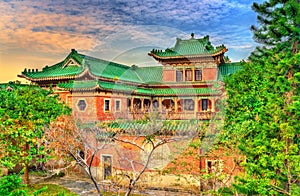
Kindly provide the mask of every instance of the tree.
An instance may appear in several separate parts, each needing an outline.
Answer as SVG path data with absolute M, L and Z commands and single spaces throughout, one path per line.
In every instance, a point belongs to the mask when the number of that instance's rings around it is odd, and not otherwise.
M 169 163 L 171 158 L 169 153 L 162 154 L 158 149 L 163 150 L 165 145 L 172 143 L 179 145 L 186 145 L 187 141 L 190 141 L 198 132 L 200 127 L 199 127 L 198 123 L 193 123 L 180 124 L 185 125 L 184 130 L 174 129 L 168 123 L 168 121 L 162 120 L 162 117 L 156 112 L 149 114 L 149 115 L 145 121 L 140 124 L 138 123 L 131 122 L 132 128 L 129 130 L 125 130 L 116 134 L 113 139 L 115 142 L 115 148 L 118 154 L 118 161 L 122 170 L 121 175 L 127 178 L 128 182 L 127 191 L 125 195 L 130 195 L 137 185 L 139 181 L 141 181 L 143 175 L 148 171 L 161 169 L 166 165 L 161 163 L 163 159 L 163 163 Z M 174 153 L 181 153 L 179 152 L 171 152 Z
M 269 0 L 261 4 L 253 3 L 252 9 L 258 13 L 257 19 L 260 25 L 259 27 L 252 25 L 251 28 L 254 34 L 253 39 L 264 46 L 262 47 L 258 47 L 252 54 L 249 58 L 251 61 L 258 60 L 259 62 L 259 58 L 265 55 L 270 55 L 270 48 L 274 49 L 276 50 L 272 52 L 289 51 L 294 54 L 298 53 L 300 47 L 299 43 L 300 31 L 300 18 L 299 13 L 300 5 L 299 7 L 300 1 L 298 0 Z
M 113 135 L 112 133 L 100 128 L 96 127 L 89 128 L 91 127 L 80 128 L 75 122 L 74 118 L 71 116 L 61 116 L 55 121 L 51 123 L 50 127 L 45 131 L 46 139 L 48 144 L 47 149 L 50 150 L 52 157 L 55 157 L 59 159 L 63 159 L 66 165 L 65 169 L 76 164 L 80 166 L 89 177 L 92 181 L 99 195 L 102 195 L 100 188 L 92 171 L 93 163 L 95 160 L 99 151 L 110 147 L 110 143 L 112 139 Z
M 49 125 L 52 120 L 64 113 L 70 113 L 70 109 L 60 101 L 57 95 L 54 95 L 52 91 L 44 90 L 37 86 L 29 85 L 23 85 L 15 83 L 11 83 L 5 88 L 0 90 L 0 145 L 1 151 L 0 160 L 0 164 L 10 169 L 20 163 L 24 168 L 24 175 L 25 183 L 29 185 L 28 166 L 32 160 L 39 161 L 43 161 L 43 157 L 42 157 L 44 146 L 42 142 L 44 134 L 43 129 L 44 127 Z
M 300 31 L 299 27 L 300 21 L 300 6 L 299 1 L 293 0 L 282 1 L 270 0 L 261 4 L 253 3 L 253 9 L 259 14 L 258 19 L 260 23 L 260 27 L 252 27 L 254 34 L 254 38 L 265 46 L 257 49 L 250 57 L 251 63 L 243 63 L 244 68 L 233 75 L 226 79 L 227 100 L 226 119 L 224 130 L 221 139 L 222 143 L 233 148 L 237 148 L 241 154 L 246 156 L 246 160 L 243 164 L 245 171 L 245 176 L 238 178 L 239 179 L 234 186 L 238 191 L 245 194 L 274 195 L 300 195 L 299 183 L 300 177 L 300 158 L 299 154 L 300 146 L 299 134 L 300 128 L 300 98 L 299 94 L 300 74 L 300 60 L 299 47 Z

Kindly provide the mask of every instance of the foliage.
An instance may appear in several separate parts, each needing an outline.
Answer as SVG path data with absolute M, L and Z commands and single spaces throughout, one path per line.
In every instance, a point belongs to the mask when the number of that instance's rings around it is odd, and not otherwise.
M 299 195 L 300 165 L 300 158 L 299 154 L 300 146 L 299 134 L 300 128 L 300 92 L 299 88 L 300 80 L 300 70 L 299 35 L 300 13 L 299 1 L 292 0 L 286 1 L 269 0 L 260 5 L 255 3 L 253 6 L 254 10 L 259 14 L 258 18 L 261 26 L 257 28 L 252 27 L 255 39 L 266 46 L 255 51 L 250 57 L 251 63 L 243 63 L 244 69 L 238 72 L 225 81 L 228 98 L 227 103 L 225 129 L 221 138 L 221 141 L 231 147 L 239 149 L 240 153 L 246 156 L 246 160 L 243 164 L 245 171 L 245 176 L 237 178 L 238 180 L 234 186 L 237 191 L 249 195 L 255 194 L 264 195 Z
M 46 126 L 58 116 L 64 113 L 68 113 L 71 111 L 62 103 L 61 103 L 57 95 L 53 95 L 53 92 L 44 90 L 36 86 L 29 85 L 27 86 L 12 83 L 5 89 L 0 89 L 0 147 L 1 151 L 0 158 L 0 164 L 8 168 L 13 168 L 15 165 L 20 164 L 27 167 L 29 162 L 34 159 L 37 161 L 43 161 L 43 152 L 44 146 L 42 142 L 44 132 L 43 129 Z
M 19 175 L 13 174 L 11 175 L 5 176 L 0 178 L 0 195 L 10 196 L 14 196 L 21 195 L 25 196 L 27 195 L 27 191 L 23 190 L 22 189 L 26 186 L 22 184 L 22 180 Z
M 47 196 L 74 196 L 79 195 L 61 186 L 54 184 L 50 184 L 46 183 L 48 184 L 36 184 L 29 186 L 24 189 L 25 190 L 27 191 L 29 195 Z
M 270 0 L 260 4 L 254 3 L 252 7 L 254 11 L 258 14 L 257 18 L 260 26 L 256 26 L 252 25 L 251 28 L 254 34 L 254 40 L 259 43 L 263 44 L 263 47 L 259 47 L 254 51 L 250 57 L 250 61 L 261 61 L 260 57 L 268 55 L 272 55 L 268 49 L 272 48 L 277 50 L 274 52 L 286 51 L 290 51 L 294 53 L 299 52 L 299 48 L 300 30 L 299 26 L 300 22 L 300 5 L 299 0 Z

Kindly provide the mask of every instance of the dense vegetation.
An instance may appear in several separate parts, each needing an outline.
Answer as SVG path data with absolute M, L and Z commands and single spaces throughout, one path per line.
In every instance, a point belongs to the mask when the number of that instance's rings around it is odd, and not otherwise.
M 299 181 L 300 179 L 300 160 L 299 151 L 300 140 L 299 136 L 300 132 L 300 91 L 299 87 L 300 81 L 300 55 L 299 50 L 300 28 L 300 2 L 296 0 L 290 0 L 286 1 L 278 0 L 270 0 L 261 4 L 253 3 L 253 9 L 258 13 L 259 27 L 252 26 L 255 40 L 259 42 L 263 46 L 257 48 L 250 57 L 251 63 L 243 63 L 244 69 L 236 73 L 226 80 L 226 88 L 228 96 L 226 114 L 226 122 L 225 129 L 223 133 L 222 142 L 231 148 L 237 148 L 244 155 L 246 159 L 244 163 L 245 172 L 245 176 L 239 177 L 235 185 L 236 191 L 249 195 L 300 195 Z
M 69 113 L 70 109 L 66 107 L 63 103 L 61 103 L 57 95 L 53 95 L 53 92 L 41 89 L 40 87 L 29 85 L 23 85 L 12 83 L 4 86 L 0 89 L 0 152 L 0 165 L 9 169 L 11 169 L 18 165 L 24 166 L 24 172 L 25 182 L 29 185 L 28 168 L 33 159 L 35 163 L 45 161 L 46 156 L 44 154 L 44 128 L 48 126 L 50 122 L 54 120 L 63 113 Z

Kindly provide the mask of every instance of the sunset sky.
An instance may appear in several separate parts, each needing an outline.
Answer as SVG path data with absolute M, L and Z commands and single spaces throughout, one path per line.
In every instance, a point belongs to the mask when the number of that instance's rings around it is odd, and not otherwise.
M 17 80 L 17 76 L 26 68 L 36 68 L 40 69 L 46 65 L 52 65 L 64 59 L 73 48 L 81 53 L 108 60 L 129 65 L 135 64 L 139 66 L 149 66 L 157 64 L 146 54 L 153 48 L 165 49 L 173 46 L 177 38 L 188 39 L 193 31 L 195 38 L 201 38 L 208 34 L 214 46 L 224 44 L 229 50 L 227 54 L 232 61 L 239 61 L 247 58 L 256 45 L 252 38 L 251 25 L 256 23 L 256 13 L 251 10 L 252 1 L 246 0 L 167 0 L 160 1 L 150 0 L 87 0 L 75 1 L 67 0 L 63 1 L 57 0 L 48 1 L 40 0 L 31 1 L 9 0 L 1 0 L 0 5 L 0 83 Z

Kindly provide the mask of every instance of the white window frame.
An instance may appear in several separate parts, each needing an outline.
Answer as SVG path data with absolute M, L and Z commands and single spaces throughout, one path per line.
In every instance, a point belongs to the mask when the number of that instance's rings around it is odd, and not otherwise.
M 104 161 L 104 157 L 110 157 L 111 159 L 111 176 L 113 172 L 113 156 L 110 154 L 101 154 L 101 160 L 102 174 L 103 174 L 102 177 L 104 181 L 105 179 L 105 172 Z
M 121 99 L 115 99 L 115 107 L 114 108 L 116 112 L 121 112 L 122 108 L 121 104 L 122 105 Z M 119 102 L 119 108 L 117 111 L 117 102 Z

